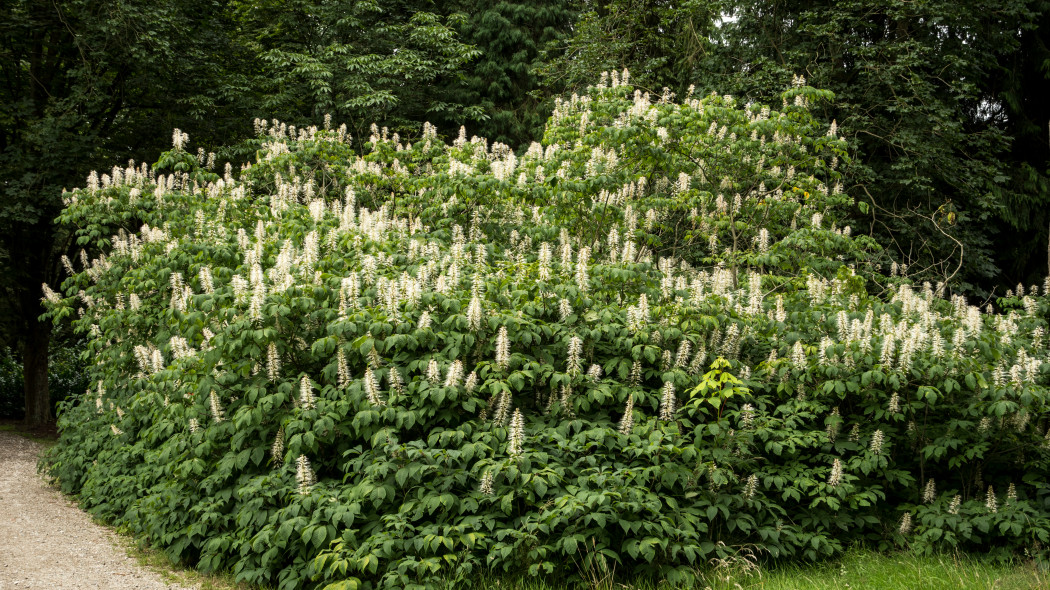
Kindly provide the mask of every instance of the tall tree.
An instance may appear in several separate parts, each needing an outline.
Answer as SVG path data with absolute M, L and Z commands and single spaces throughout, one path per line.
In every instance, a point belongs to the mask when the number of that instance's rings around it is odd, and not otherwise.
M 458 11 L 467 14 L 457 28 L 459 38 L 476 48 L 479 56 L 464 67 L 464 76 L 451 82 L 450 89 L 457 102 L 481 108 L 474 121 L 445 117 L 441 120 L 448 125 L 468 122 L 468 129 L 474 134 L 518 148 L 540 138 L 550 111 L 550 94 L 542 91 L 538 69 L 544 65 L 544 48 L 567 38 L 576 15 L 571 2 L 566 0 L 459 0 L 442 3 L 445 11 Z
M 573 27 L 573 35 L 551 48 L 546 65 L 540 68 L 547 86 L 556 90 L 564 88 L 577 91 L 598 80 L 601 73 L 614 70 L 629 69 L 634 85 L 659 92 L 665 87 L 677 92 L 686 89 L 702 58 L 710 49 L 712 35 L 722 7 L 721 0 L 687 0 L 681 3 L 663 0 L 577 0 L 579 17 Z
M 233 2 L 242 41 L 256 56 L 254 76 L 250 82 L 261 113 L 291 122 L 317 122 L 325 113 L 349 125 L 353 134 L 365 137 L 372 122 L 398 130 L 418 129 L 426 119 L 442 117 L 477 117 L 482 109 L 454 101 L 447 91 L 450 82 L 460 76 L 462 66 L 478 55 L 474 48 L 459 41 L 453 28 L 462 16 L 443 16 L 427 10 L 433 4 L 424 0 L 263 0 Z
M 100 163 L 155 156 L 159 147 L 154 139 L 169 134 L 172 126 L 185 125 L 221 140 L 230 136 L 229 129 L 209 106 L 223 101 L 213 77 L 220 73 L 219 61 L 237 53 L 222 44 L 226 27 L 220 6 L 206 0 L 160 1 L 63 0 L 59 1 L 13 0 L 0 5 L 0 137 L 4 165 L 0 170 L 0 257 L 5 285 L 3 302 L 8 334 L 23 356 L 26 422 L 33 427 L 51 420 L 47 378 L 47 364 L 51 327 L 39 321 L 41 284 L 61 281 L 59 257 L 72 247 L 51 223 L 62 208 L 61 190 L 82 184 L 89 171 Z
M 851 169 L 848 190 L 858 201 L 871 205 L 870 215 L 860 219 L 868 230 L 893 246 L 918 277 L 954 282 L 961 290 L 982 294 L 998 284 L 1035 280 L 1037 267 L 1045 273 L 1046 259 L 1032 251 L 1037 241 L 1045 244 L 1050 187 L 1045 172 L 1050 153 L 1046 132 L 1048 110 L 1038 94 L 1046 87 L 1047 2 L 1040 0 L 978 0 L 974 2 L 883 0 L 780 0 L 772 2 L 745 0 L 728 3 L 733 16 L 720 28 L 715 49 L 692 76 L 702 88 L 763 99 L 801 74 L 810 84 L 833 91 L 837 98 L 823 115 L 836 121 L 855 149 L 856 163 Z
M 1024 25 L 1016 31 L 1018 39 L 1017 51 L 1002 57 L 989 72 L 986 93 L 994 99 L 983 102 L 981 115 L 995 121 L 1011 139 L 1007 153 L 1002 156 L 1012 173 L 1006 190 L 995 194 L 1006 203 L 1007 222 L 1014 231 L 1008 231 L 998 241 L 998 261 L 1004 276 L 1014 282 L 1050 275 L 1050 258 L 1045 259 L 1042 255 L 1050 237 L 1047 232 L 1050 215 L 1042 196 L 1050 194 L 1047 166 L 1050 159 L 1050 103 L 1044 98 L 1050 94 L 1050 2 L 1044 0 L 1028 4 L 1029 15 Z
M 1050 3 L 1045 0 L 976 0 L 972 2 L 889 0 L 721 0 L 672 4 L 655 0 L 616 0 L 594 3 L 584 0 L 585 9 L 563 51 L 546 70 L 549 80 L 565 80 L 571 85 L 585 83 L 602 70 L 629 67 L 634 80 L 656 92 L 664 85 L 679 93 L 694 84 L 698 93 L 730 94 L 766 103 L 802 75 L 810 85 L 835 92 L 835 102 L 821 105 L 826 122 L 834 120 L 853 148 L 854 163 L 848 170 L 846 188 L 860 204 L 855 222 L 890 247 L 917 277 L 952 282 L 958 290 L 984 295 L 995 287 L 1038 281 L 1048 272 L 1047 248 L 1050 196 L 1048 175 L 1050 106 L 1043 98 L 1050 85 Z

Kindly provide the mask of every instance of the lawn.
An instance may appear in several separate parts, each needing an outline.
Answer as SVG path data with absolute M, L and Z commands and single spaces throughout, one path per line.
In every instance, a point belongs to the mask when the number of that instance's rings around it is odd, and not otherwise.
M 1030 562 L 1011 564 L 992 564 L 979 561 L 973 557 L 944 555 L 923 557 L 905 553 L 886 555 L 872 551 L 856 549 L 841 558 L 820 564 L 793 565 L 767 569 L 754 567 L 744 562 L 713 567 L 705 573 L 705 583 L 696 587 L 714 590 L 909 590 L 1021 590 L 1050 589 L 1050 572 L 1047 565 Z M 612 578 L 593 584 L 576 586 L 548 581 L 511 581 L 491 579 L 475 584 L 473 588 L 494 588 L 510 590 L 552 590 L 593 588 L 597 590 L 656 590 L 670 586 L 649 582 L 631 582 L 627 573 L 615 572 Z

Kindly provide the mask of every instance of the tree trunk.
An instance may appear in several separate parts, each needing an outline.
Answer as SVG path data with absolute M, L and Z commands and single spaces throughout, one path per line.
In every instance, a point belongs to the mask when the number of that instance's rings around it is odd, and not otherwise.
M 45 312 L 41 303 L 42 295 L 42 285 L 51 278 L 48 269 L 53 265 L 49 256 L 53 239 L 50 222 L 37 222 L 35 235 L 40 237 L 40 244 L 26 244 L 26 248 L 18 253 L 26 265 L 19 286 L 19 298 L 22 329 L 24 393 L 25 403 L 25 423 L 27 427 L 34 428 L 49 424 L 52 420 L 48 377 L 49 349 L 52 325 L 48 320 L 41 321 L 39 317 Z
M 49 347 L 51 332 L 49 323 L 39 321 L 37 317 L 44 312 L 34 300 L 27 314 L 28 331 L 24 345 L 23 367 L 25 405 L 25 423 L 27 427 L 34 428 L 49 424 L 52 420 L 48 374 Z

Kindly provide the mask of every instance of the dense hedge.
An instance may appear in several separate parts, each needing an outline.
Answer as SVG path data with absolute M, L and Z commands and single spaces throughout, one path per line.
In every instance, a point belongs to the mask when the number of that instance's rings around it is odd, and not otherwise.
M 997 555 L 1042 551 L 1050 530 L 1046 430 L 1046 299 L 1033 287 L 1001 302 L 1004 313 L 987 313 L 882 266 L 878 247 L 841 224 L 850 201 L 835 187 L 843 144 L 809 117 L 807 104 L 830 96 L 801 85 L 786 92 L 781 110 L 738 104 L 730 97 L 649 97 L 614 76 L 584 95 L 558 104 L 543 140 L 523 154 L 463 136 L 447 146 L 429 130 L 410 144 L 379 129 L 363 144 L 334 129 L 298 129 L 259 121 L 258 162 L 220 176 L 184 150 L 182 134 L 156 167 L 117 168 L 69 195 L 63 219 L 96 258 L 46 295 L 55 319 L 71 317 L 88 340 L 94 386 L 62 409 L 60 442 L 45 459 L 53 478 L 94 514 L 132 529 L 179 560 L 279 587 L 409 587 L 474 576 L 480 571 L 562 575 L 619 568 L 682 583 L 710 561 L 747 546 L 775 558 L 820 558 L 860 541 L 884 547 L 979 548 Z

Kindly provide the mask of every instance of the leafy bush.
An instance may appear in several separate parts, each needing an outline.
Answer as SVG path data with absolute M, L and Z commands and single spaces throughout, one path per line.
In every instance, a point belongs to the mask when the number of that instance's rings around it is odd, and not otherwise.
M 859 541 L 888 546 L 911 543 L 924 550 L 958 546 L 998 552 L 1041 551 L 1050 530 L 1045 405 L 1046 301 L 1034 288 L 1002 303 L 1007 313 L 991 314 L 879 270 L 883 255 L 871 241 L 835 224 L 852 202 L 835 188 L 843 143 L 808 116 L 808 104 L 831 96 L 804 86 L 788 90 L 780 112 L 718 96 L 652 99 L 616 76 L 556 107 L 543 141 L 520 155 L 477 138 L 444 144 L 429 128 L 411 144 L 376 128 L 358 155 L 344 129 L 298 129 L 260 121 L 257 162 L 221 177 L 184 152 L 182 134 L 162 160 L 168 176 L 145 167 L 118 168 L 69 195 L 63 219 L 98 257 L 46 295 L 54 318 L 71 318 L 88 340 L 92 391 L 62 406 L 61 439 L 45 460 L 54 479 L 94 514 L 128 527 L 176 559 L 282 588 L 418 587 L 473 576 L 480 571 L 559 575 L 626 568 L 676 583 L 690 580 L 706 562 L 755 546 L 770 557 L 818 559 Z
M 24 417 L 24 395 L 22 367 L 10 349 L 5 349 L 0 356 L 0 418 L 14 418 L 19 419 Z
M 56 410 L 59 402 L 83 392 L 88 386 L 89 381 L 85 366 L 79 356 L 79 350 L 75 344 L 60 343 L 51 347 L 48 368 L 49 389 L 52 411 Z M 25 414 L 25 399 L 22 363 L 13 351 L 6 348 L 0 352 L 0 418 L 23 419 Z

